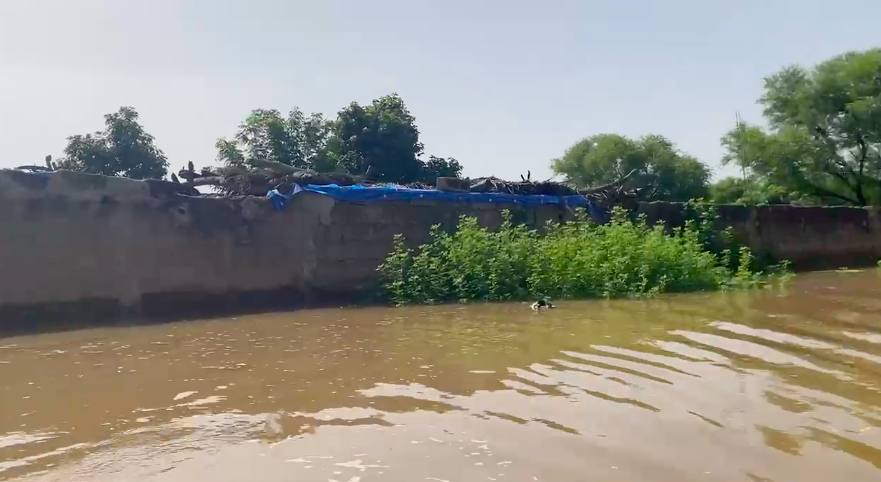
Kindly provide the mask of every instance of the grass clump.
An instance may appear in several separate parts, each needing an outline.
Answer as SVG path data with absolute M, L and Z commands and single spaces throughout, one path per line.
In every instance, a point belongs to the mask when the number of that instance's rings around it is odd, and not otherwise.
M 584 211 L 579 211 L 575 220 L 564 224 L 548 223 L 544 235 L 512 223 L 510 213 L 506 211 L 501 229 L 493 232 L 479 226 L 475 217 L 462 216 L 454 233 L 446 233 L 437 226 L 432 227 L 429 242 L 415 251 L 408 249 L 402 236 L 396 236 L 393 249 L 379 269 L 383 273 L 388 298 L 397 304 L 516 300 L 540 298 L 646 297 L 662 293 L 752 288 L 763 284 L 768 277 L 754 268 L 755 260 L 748 248 L 725 246 L 713 252 L 708 233 L 709 216 L 688 222 L 668 235 L 661 226 L 649 227 L 642 217 L 633 222 L 624 210 L 615 210 L 610 223 L 595 225 Z

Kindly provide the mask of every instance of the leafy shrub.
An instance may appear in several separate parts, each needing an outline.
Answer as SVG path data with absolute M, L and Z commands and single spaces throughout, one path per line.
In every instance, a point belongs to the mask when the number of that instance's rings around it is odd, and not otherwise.
M 403 237 L 396 236 L 393 250 L 378 269 L 383 273 L 388 298 L 398 304 L 480 300 L 493 301 L 548 297 L 557 298 L 630 297 L 652 296 L 661 293 L 751 288 L 761 285 L 765 277 L 753 268 L 753 256 L 747 248 L 740 247 L 734 251 L 727 246 L 715 253 L 709 246 L 712 240 L 708 230 L 713 217 L 707 213 L 666 235 L 663 226 L 648 227 L 643 217 L 631 222 L 624 210 L 614 210 L 611 222 L 602 225 L 594 224 L 583 210 L 578 212 L 575 220 L 564 224 L 549 222 L 543 235 L 511 222 L 510 212 L 505 211 L 502 227 L 493 232 L 479 226 L 475 217 L 462 216 L 454 234 L 445 233 L 437 226 L 432 227 L 429 242 L 414 252 L 406 247 Z

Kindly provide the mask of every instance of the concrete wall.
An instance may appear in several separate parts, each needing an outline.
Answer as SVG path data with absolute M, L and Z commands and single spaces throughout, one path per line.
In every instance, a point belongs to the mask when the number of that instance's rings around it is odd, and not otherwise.
M 283 212 L 275 212 L 267 200 L 253 197 L 233 198 L 192 197 L 179 194 L 173 183 L 137 181 L 65 172 L 38 175 L 0 170 L 0 325 L 18 320 L 30 324 L 57 318 L 117 318 L 121 316 L 182 316 L 217 311 L 259 309 L 274 306 L 300 306 L 357 300 L 377 291 L 377 268 L 391 249 L 394 234 L 403 233 L 414 246 L 425 241 L 431 224 L 454 227 L 460 214 L 476 215 L 482 224 L 491 228 L 501 224 L 501 205 L 389 201 L 362 205 L 336 201 L 326 196 L 310 193 L 297 194 Z M 526 210 L 510 205 L 515 220 L 537 227 L 552 219 L 560 220 L 564 211 L 556 205 Z
M 795 268 L 803 270 L 866 266 L 874 265 L 881 256 L 881 216 L 877 208 L 833 207 L 813 207 L 778 205 L 752 207 L 739 205 L 716 205 L 716 209 L 719 216 L 719 228 L 731 226 L 740 240 L 746 243 L 758 255 L 774 261 L 789 260 Z M 685 221 L 684 206 L 674 203 L 642 203 L 638 211 L 645 215 L 650 223 L 663 222 L 670 226 L 679 226 Z
M 476 216 L 484 226 L 495 227 L 501 223 L 501 208 L 511 208 L 515 220 L 536 227 L 569 217 L 566 209 L 554 206 L 524 209 L 514 205 L 388 201 L 361 205 L 338 201 L 313 193 L 297 195 L 285 210 L 277 213 L 265 199 L 191 197 L 178 185 L 159 181 L 147 182 L 63 172 L 42 175 L 0 170 L 0 326 L 18 322 L 30 324 L 58 318 L 118 318 L 123 315 L 158 317 L 276 306 L 302 306 L 354 300 L 375 292 L 378 283 L 377 268 L 391 248 L 393 235 L 401 232 L 415 245 L 425 241 L 430 225 L 454 226 L 461 213 Z M 881 219 L 875 211 L 852 208 L 820 208 L 720 206 L 723 221 L 735 227 L 755 250 L 808 267 L 870 264 L 881 255 Z M 682 206 L 652 202 L 639 207 L 652 221 L 682 222 Z

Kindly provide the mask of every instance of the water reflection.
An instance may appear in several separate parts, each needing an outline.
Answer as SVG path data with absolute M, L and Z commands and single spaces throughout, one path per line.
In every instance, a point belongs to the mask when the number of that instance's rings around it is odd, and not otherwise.
M 324 310 L 134 328 L 93 330 L 7 339 L 0 346 L 0 480 L 312 480 L 346 482 L 377 480 L 527 480 L 780 481 L 879 480 L 881 463 L 881 323 L 876 272 L 816 274 L 800 278 L 788 291 L 670 297 L 654 301 L 566 302 L 554 311 L 535 313 L 522 304 L 393 309 Z

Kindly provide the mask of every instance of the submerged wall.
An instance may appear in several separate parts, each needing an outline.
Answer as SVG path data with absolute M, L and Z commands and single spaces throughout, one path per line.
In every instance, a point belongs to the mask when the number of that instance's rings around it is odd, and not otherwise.
M 414 246 L 424 241 L 432 224 L 453 227 L 461 214 L 476 216 L 484 226 L 495 227 L 501 223 L 501 209 L 511 209 L 515 220 L 536 227 L 569 217 L 568 209 L 551 205 L 527 208 L 496 203 L 439 203 L 435 201 L 385 201 L 362 204 L 341 202 L 320 194 L 304 193 L 295 196 L 285 210 L 277 213 L 265 199 L 190 197 L 179 185 L 158 181 L 145 182 L 65 172 L 38 174 L 0 170 L 0 327 L 16 322 L 37 323 L 50 319 L 99 318 L 183 316 L 189 313 L 324 304 L 357 300 L 376 292 L 379 280 L 376 269 L 390 250 L 394 234 L 403 233 Z M 873 263 L 881 254 L 881 219 L 876 211 L 854 208 L 825 208 L 720 206 L 721 219 L 736 228 L 755 250 L 809 268 Z M 639 207 L 652 221 L 682 222 L 682 206 L 653 202 Z

